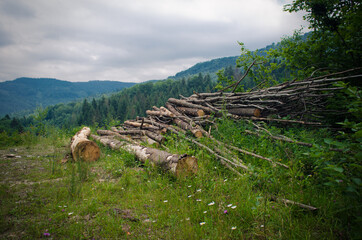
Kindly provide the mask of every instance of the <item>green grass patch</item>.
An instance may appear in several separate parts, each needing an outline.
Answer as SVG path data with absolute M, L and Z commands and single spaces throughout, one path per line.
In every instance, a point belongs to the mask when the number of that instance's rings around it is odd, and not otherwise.
M 0 188 L 1 218 L 0 223 L 1 239 L 32 239 L 46 238 L 61 239 L 318 239 L 329 239 L 352 238 L 357 235 L 360 207 L 358 199 L 355 194 L 346 192 L 347 182 L 336 182 L 337 187 L 325 185 L 332 178 L 339 179 L 340 168 L 332 169 L 330 173 L 321 171 L 328 165 L 337 164 L 343 153 L 328 151 L 328 144 L 322 139 L 335 137 L 327 131 L 302 128 L 285 129 L 278 126 L 265 127 L 274 134 L 282 134 L 291 138 L 315 144 L 315 147 L 310 148 L 245 134 L 244 130 L 253 128 L 248 122 L 235 122 L 224 119 L 212 133 L 219 140 L 289 165 L 290 169 L 275 168 L 268 162 L 235 152 L 231 155 L 240 159 L 253 170 L 253 175 L 245 173 L 241 176 L 235 175 L 221 164 L 214 156 L 202 149 L 174 136 L 167 136 L 166 147 L 173 153 L 186 153 L 194 156 L 198 159 L 199 171 L 195 176 L 178 179 L 162 170 L 137 161 L 132 154 L 122 151 L 114 151 L 101 146 L 101 158 L 95 163 L 69 162 L 62 164 L 60 161 L 68 151 L 68 144 L 71 134 L 58 134 L 59 138 L 42 137 L 31 144 L 18 146 L 16 153 L 22 158 L 10 159 L 1 158 L 1 183 Z M 311 212 L 298 207 L 270 200 L 273 195 L 318 207 L 317 211 Z M 210 144 L 210 139 L 202 139 L 203 144 Z M 3 155 L 12 149 L 1 150 Z M 343 173 L 349 173 L 344 168 Z

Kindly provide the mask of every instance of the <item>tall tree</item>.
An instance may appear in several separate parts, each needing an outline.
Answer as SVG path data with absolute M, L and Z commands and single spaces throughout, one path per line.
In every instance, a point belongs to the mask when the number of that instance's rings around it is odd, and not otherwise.
M 297 12 L 302 11 L 306 13 L 304 17 L 309 23 L 309 27 L 312 31 L 306 39 L 302 39 L 298 32 L 291 38 L 284 39 L 282 45 L 284 49 L 283 54 L 286 58 L 290 67 L 297 69 L 306 69 L 305 73 L 309 73 L 319 69 L 327 69 L 333 71 L 342 70 L 357 67 L 361 67 L 362 47 L 361 41 L 362 37 L 362 2 L 359 0 L 295 0 L 290 4 L 285 5 L 284 10 L 291 12 Z

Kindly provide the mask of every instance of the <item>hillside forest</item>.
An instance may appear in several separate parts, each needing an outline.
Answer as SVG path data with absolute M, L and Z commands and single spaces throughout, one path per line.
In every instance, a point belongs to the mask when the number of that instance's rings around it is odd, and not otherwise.
M 112 94 L 38 108 L 32 114 L 19 117 L 6 115 L 0 119 L 0 138 L 1 170 L 0 200 L 1 204 L 0 237 L 7 238 L 101 239 L 128 239 L 361 239 L 362 209 L 361 200 L 362 178 L 362 90 L 361 42 L 362 3 L 355 0 L 294 0 L 283 9 L 291 13 L 302 13 L 309 24 L 308 29 L 296 30 L 292 36 L 282 38 L 280 42 L 252 52 L 240 41 L 240 57 L 214 60 L 206 64 L 201 63 L 166 80 L 141 83 Z M 148 161 L 140 160 L 135 153 L 119 146 L 136 143 L 138 148 L 153 148 L 180 157 L 190 156 L 196 164 L 193 175 L 179 177 Z M 70 149 L 70 139 L 86 126 L 90 128 L 92 138 L 101 149 L 100 158 L 95 162 L 73 161 Z M 195 117 L 186 116 L 167 110 L 177 107 L 177 102 L 200 107 L 210 113 Z M 165 128 L 156 130 L 162 140 L 153 143 L 141 142 L 143 136 L 132 138 L 134 132 L 145 132 L 156 128 L 156 124 Z M 239 108 L 253 108 L 253 115 L 236 115 L 232 113 L 233 103 Z M 203 135 L 196 137 L 194 129 L 200 130 Z M 260 111 L 272 114 L 260 115 Z

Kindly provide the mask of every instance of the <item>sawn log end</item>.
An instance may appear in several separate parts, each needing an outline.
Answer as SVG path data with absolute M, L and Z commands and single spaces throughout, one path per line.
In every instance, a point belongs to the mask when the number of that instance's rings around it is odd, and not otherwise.
M 182 156 L 180 156 L 180 158 L 178 162 L 177 161 L 176 171 L 176 175 L 177 177 L 188 176 L 196 174 L 198 171 L 198 165 L 197 160 L 194 156 L 184 155 Z

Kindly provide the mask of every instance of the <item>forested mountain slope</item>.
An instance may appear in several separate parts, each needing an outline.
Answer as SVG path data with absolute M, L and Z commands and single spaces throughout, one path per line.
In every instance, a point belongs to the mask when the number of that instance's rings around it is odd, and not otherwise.
M 186 79 L 178 80 L 168 80 L 142 83 L 107 97 L 103 95 L 101 98 L 89 100 L 85 99 L 81 102 L 74 102 L 67 104 L 58 104 L 47 109 L 46 118 L 50 123 L 62 127 L 66 127 L 82 125 L 98 125 L 103 126 L 107 125 L 109 121 L 116 120 L 122 121 L 140 116 L 144 116 L 146 111 L 154 106 L 161 106 L 171 97 L 179 97 L 180 94 L 187 96 L 191 95 L 194 91 L 199 92 L 212 92 L 215 84 L 211 79 L 209 75 L 204 75 L 200 74 Z
M 238 56 L 229 56 L 231 57 L 226 57 L 218 58 L 203 62 L 198 63 L 187 69 L 183 71 L 177 72 L 174 76 L 170 76 L 169 78 L 176 79 L 181 79 L 181 78 L 190 76 L 195 75 L 200 73 L 205 74 L 210 74 L 210 75 L 212 79 L 216 78 L 216 72 L 217 72 L 222 69 L 225 69 L 229 67 L 235 69 L 236 65 L 236 60 L 240 57 Z M 277 48 L 278 44 L 273 43 L 265 47 L 258 50 L 259 54 L 263 55 L 265 51 L 266 51 L 272 48 Z
M 99 94 L 115 92 L 127 87 L 133 86 L 135 83 L 120 82 L 112 81 L 100 81 L 78 82 L 72 82 L 46 78 L 19 78 L 12 81 L 0 82 L 0 115 L 8 114 L 26 110 L 33 110 L 38 106 L 46 107 L 47 106 L 63 102 L 67 102 Z
M 230 66 L 236 67 L 236 59 L 240 56 L 230 56 L 232 57 L 228 57 L 213 59 L 212 60 L 198 63 L 188 69 L 175 74 L 175 76 L 171 76 L 170 78 L 179 79 L 183 77 L 186 77 L 194 75 L 200 73 L 207 74 L 205 73 L 214 74 L 219 70 Z

